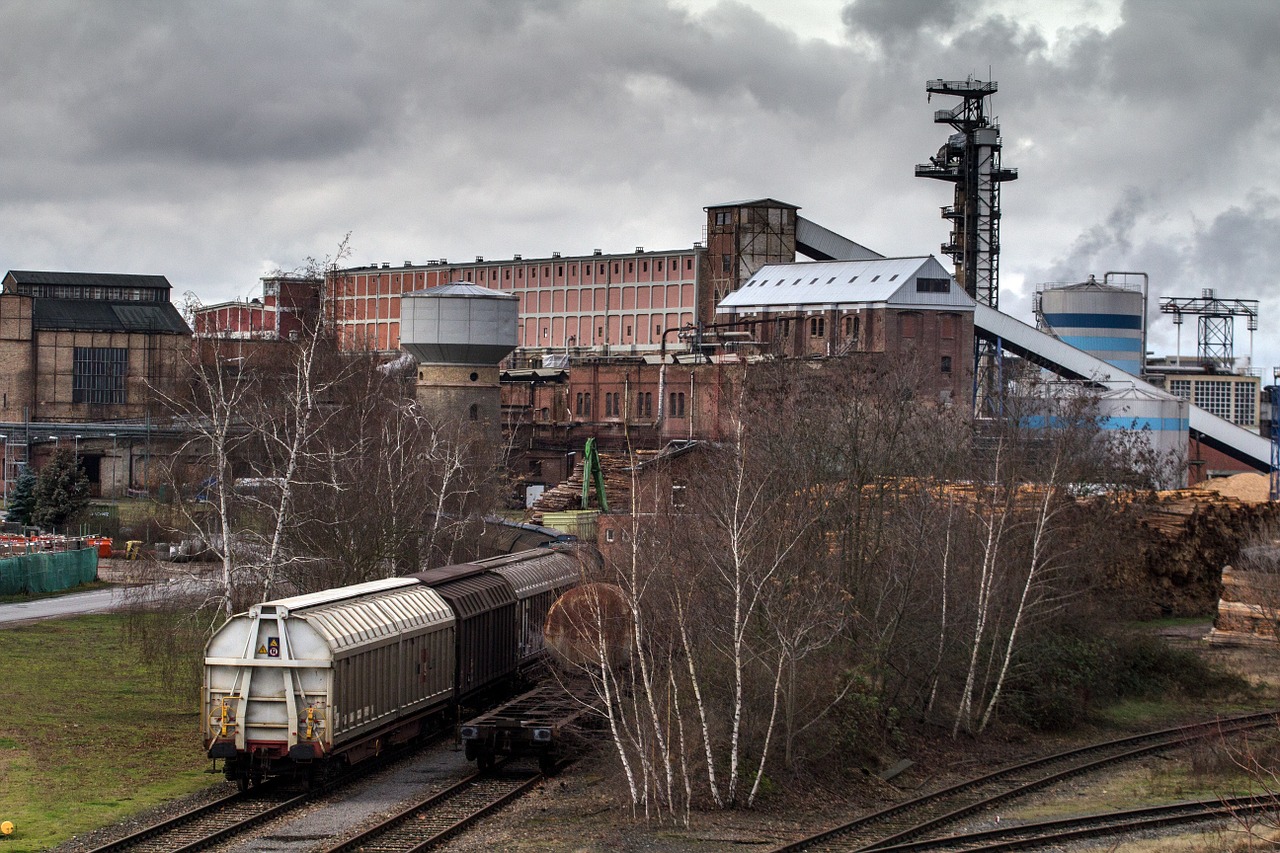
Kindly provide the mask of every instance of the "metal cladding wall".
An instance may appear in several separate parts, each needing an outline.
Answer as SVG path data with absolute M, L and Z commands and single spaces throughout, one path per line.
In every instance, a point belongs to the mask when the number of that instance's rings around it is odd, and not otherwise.
M 237 750 L 258 749 L 283 756 L 290 748 L 310 743 L 325 753 L 338 750 L 362 735 L 449 703 L 453 687 L 454 617 L 440 595 L 407 579 L 391 579 L 260 604 L 226 622 L 212 637 L 206 647 L 203 707 L 206 744 L 232 738 Z
M 496 365 L 517 346 L 519 299 L 515 296 L 473 285 L 451 284 L 427 290 L 403 294 L 401 301 L 400 346 L 424 364 Z
M 1144 319 L 1143 314 L 1143 296 L 1141 292 L 1092 282 L 1044 290 L 1041 296 L 1041 313 L 1055 335 L 1061 340 L 1135 376 L 1141 374 Z
M 1171 395 L 1157 393 L 1138 388 L 1126 388 L 1103 393 L 1099 399 L 1100 428 L 1109 431 L 1129 430 L 1141 437 L 1151 449 L 1171 461 L 1186 455 L 1189 427 L 1189 407 L 1188 402 Z M 1162 484 L 1166 488 L 1186 486 L 1186 465 L 1178 465 L 1176 481 Z
M 435 590 L 452 608 L 457 620 L 455 681 L 458 701 L 501 682 L 512 674 L 517 667 L 516 596 L 506 580 L 476 564 L 463 564 L 434 569 L 411 576 Z
M 577 549 L 565 550 L 546 550 L 531 552 L 525 560 L 494 567 L 493 572 L 507 580 L 516 595 L 519 618 L 519 660 L 522 665 L 540 656 L 544 650 L 543 633 L 547 615 L 553 603 L 568 589 L 576 585 L 582 577 L 583 567 L 578 558 Z

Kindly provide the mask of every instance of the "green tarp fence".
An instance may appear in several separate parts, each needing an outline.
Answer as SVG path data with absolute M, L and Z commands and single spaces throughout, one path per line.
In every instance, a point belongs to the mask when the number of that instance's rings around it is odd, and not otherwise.
M 97 576 L 98 551 L 95 547 L 76 550 L 57 552 L 40 552 L 9 557 L 0 559 L 0 595 L 53 592 L 71 588 L 94 580 Z

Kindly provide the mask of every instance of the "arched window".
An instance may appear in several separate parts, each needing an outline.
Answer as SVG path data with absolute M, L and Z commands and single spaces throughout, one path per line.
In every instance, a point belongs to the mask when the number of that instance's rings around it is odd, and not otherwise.
M 469 420 L 474 421 L 478 421 L 479 417 L 479 408 L 478 404 L 474 403 L 470 405 L 469 412 Z

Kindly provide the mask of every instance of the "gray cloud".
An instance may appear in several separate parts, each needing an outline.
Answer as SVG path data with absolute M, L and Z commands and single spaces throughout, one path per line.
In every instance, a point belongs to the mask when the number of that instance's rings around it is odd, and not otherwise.
M 575 0 L 451 2 L 113 2 L 0 0 L 0 29 L 10 35 L 0 61 L 6 85 L 0 92 L 0 267 L 160 272 L 211 300 L 252 292 L 261 271 L 329 251 L 350 230 L 359 262 L 687 245 L 701 236 L 703 205 L 748 195 L 783 197 L 826 225 L 890 254 L 937 253 L 949 227 L 937 216 L 951 186 L 913 178 L 912 167 L 936 151 L 950 129 L 934 124 L 923 86 L 931 78 L 993 77 L 1001 86 L 992 104 L 1003 129 L 1006 163 L 1021 173 L 1004 191 L 1002 306 L 1021 307 L 1017 285 L 1145 266 L 1164 293 L 1213 286 L 1259 296 L 1275 322 L 1280 302 L 1258 270 L 1272 269 L 1278 212 L 1266 163 L 1280 124 L 1273 94 L 1280 88 L 1280 19 L 1271 0 L 1235 0 L 1230 4 L 1128 0 L 1114 30 L 1081 16 L 1054 34 L 1025 16 L 1005 17 L 983 3 L 864 0 L 831 10 L 831 41 L 804 39 L 739 2 L 725 2 L 697 14 L 659 0 Z

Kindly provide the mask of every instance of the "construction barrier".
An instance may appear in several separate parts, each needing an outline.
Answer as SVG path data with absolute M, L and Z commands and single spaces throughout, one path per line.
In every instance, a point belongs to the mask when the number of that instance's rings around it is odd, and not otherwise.
M 55 592 L 93 581 L 97 576 L 99 551 L 91 547 L 68 551 L 32 553 L 0 559 L 0 595 Z

